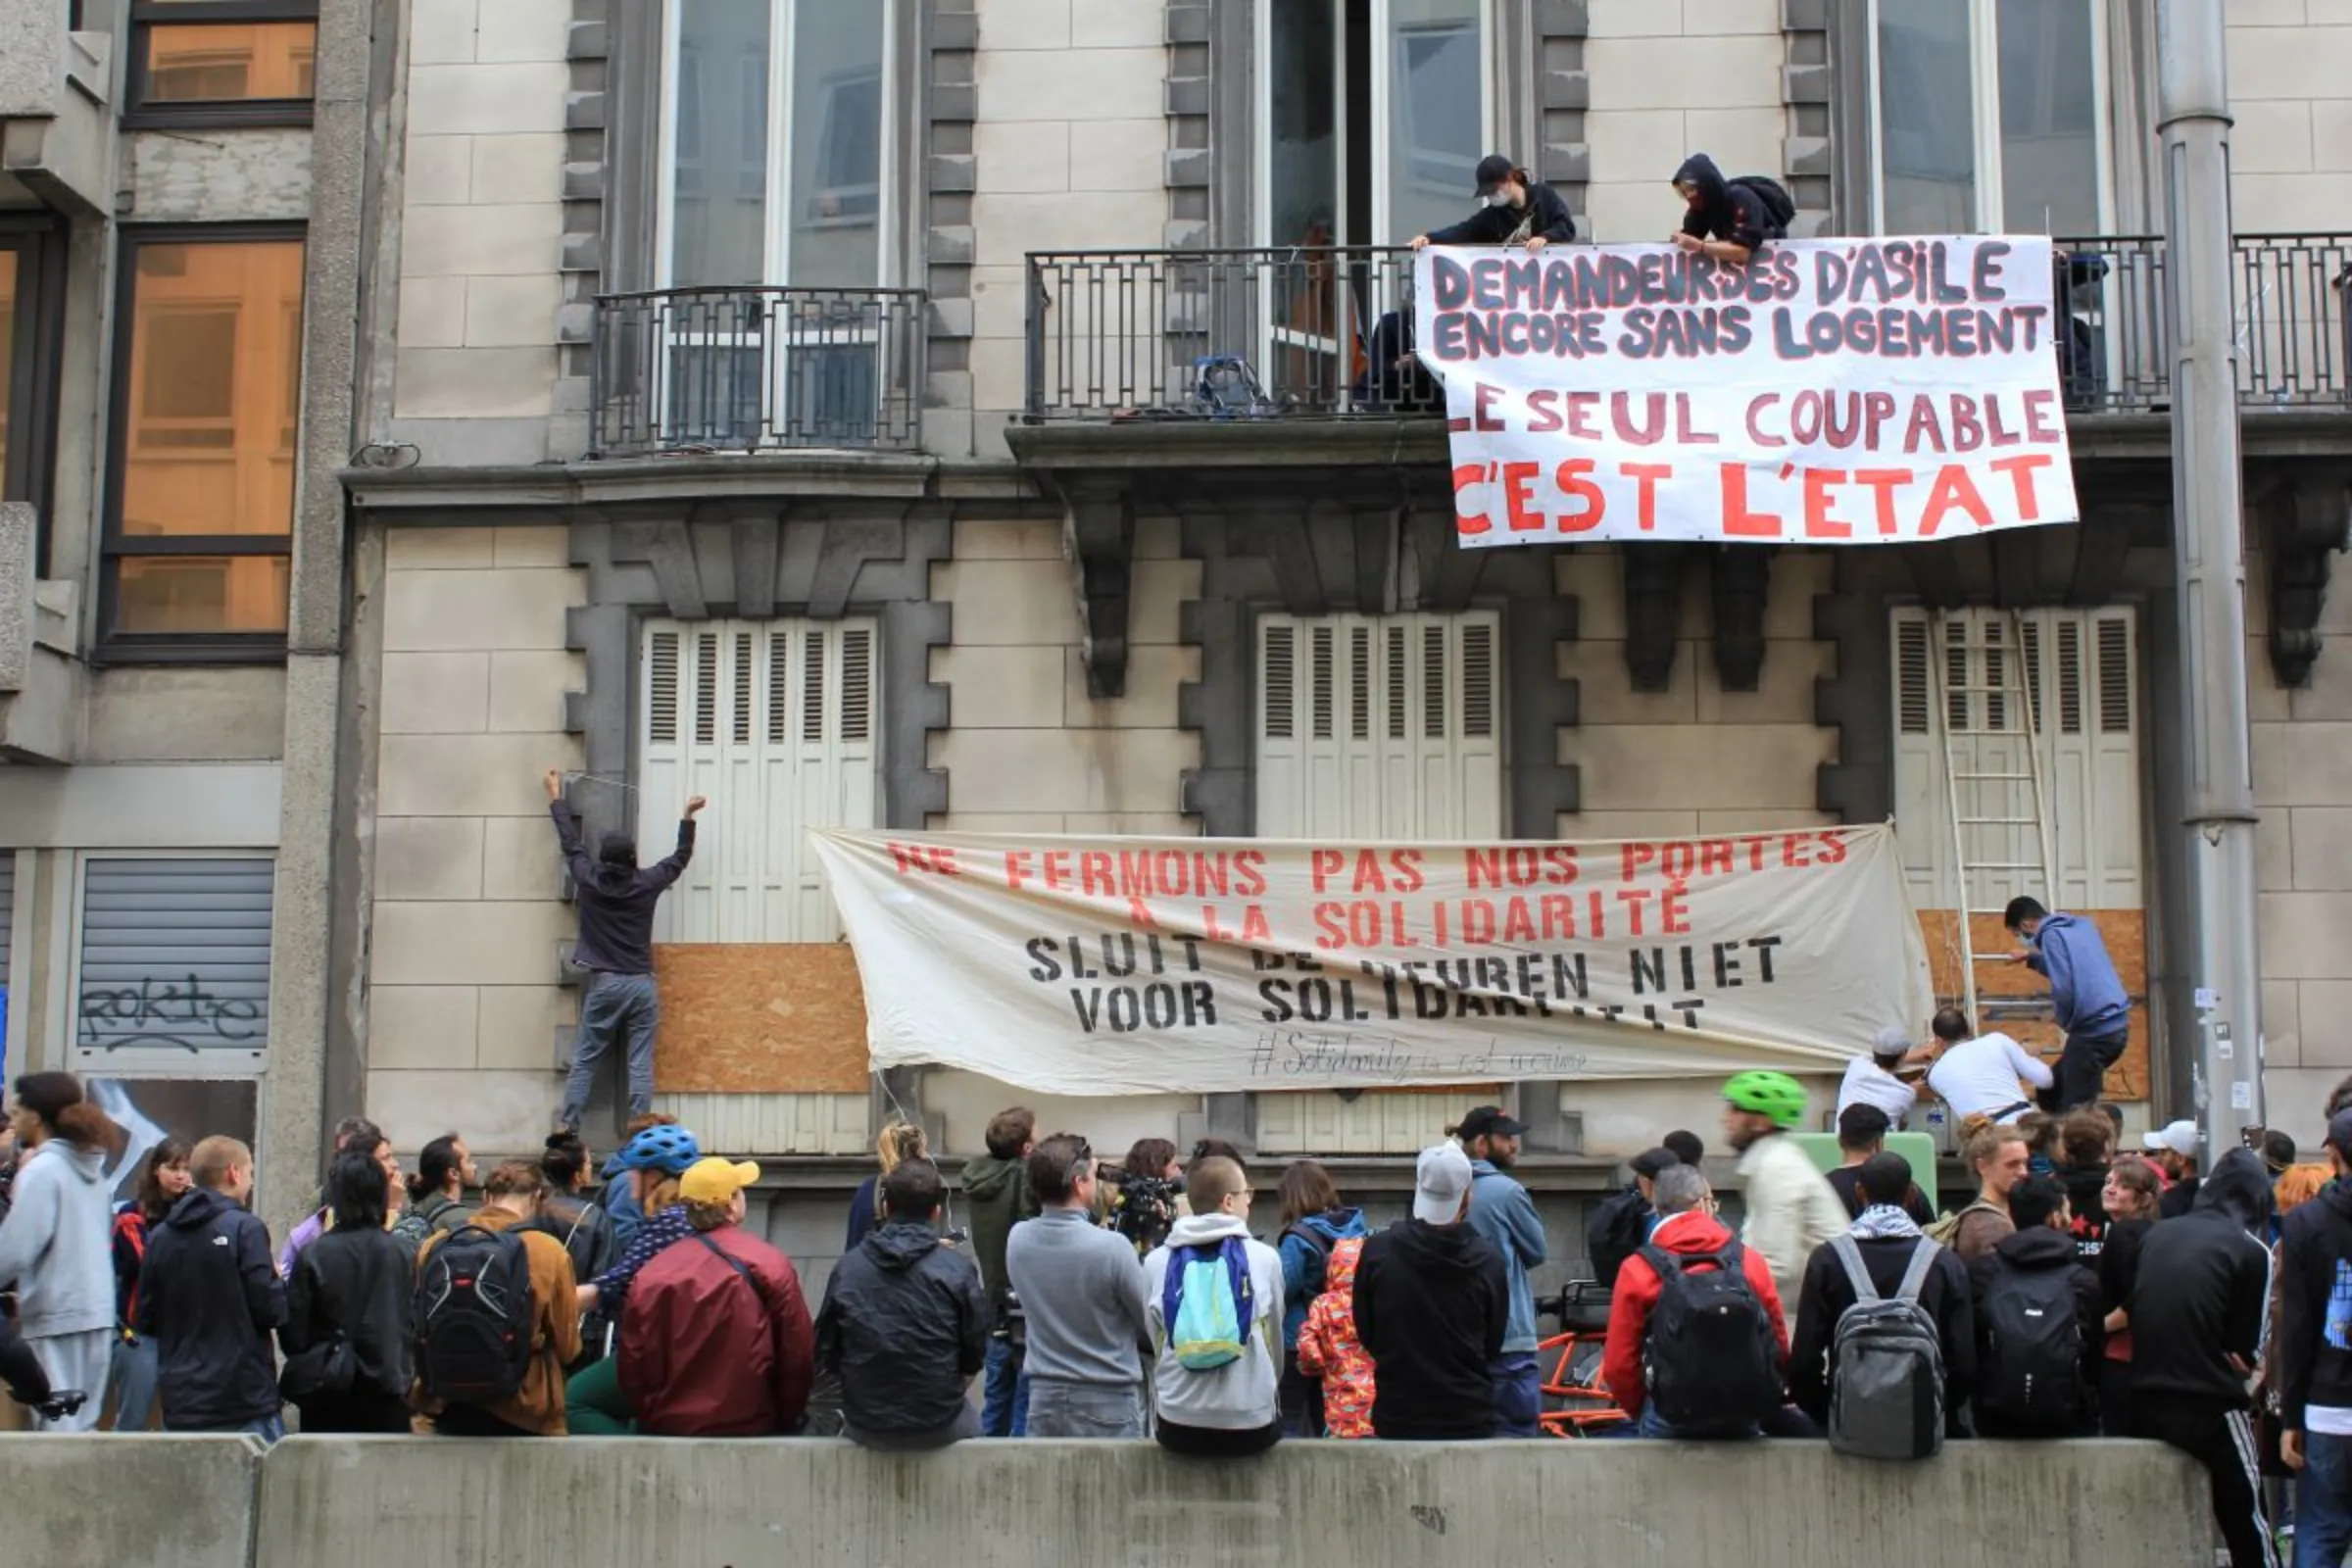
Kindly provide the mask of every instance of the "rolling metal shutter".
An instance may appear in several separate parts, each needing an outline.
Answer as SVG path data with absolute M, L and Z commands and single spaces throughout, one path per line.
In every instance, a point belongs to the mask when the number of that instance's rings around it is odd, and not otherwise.
M 101 858 L 85 863 L 75 1042 L 85 1060 L 100 1060 L 127 1050 L 184 1054 L 216 1069 L 257 1065 L 267 1041 L 273 868 L 270 858 Z

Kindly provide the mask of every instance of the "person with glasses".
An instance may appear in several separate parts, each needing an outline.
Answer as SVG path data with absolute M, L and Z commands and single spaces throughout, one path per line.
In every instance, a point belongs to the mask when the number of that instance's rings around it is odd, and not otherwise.
M 1040 1213 L 1013 1226 L 1005 1244 L 1006 1275 L 1026 1324 L 1027 1437 L 1141 1439 L 1145 1434 L 1141 1348 L 1151 1342 L 1143 1263 L 1128 1241 L 1092 1223 L 1097 1185 L 1094 1152 L 1085 1139 L 1063 1133 L 1039 1142 L 1028 1158 L 1026 1176 Z
M 1174 1223 L 1166 1243 L 1145 1259 L 1145 1297 L 1156 1351 L 1154 1390 L 1157 1441 L 1171 1451 L 1202 1456 L 1246 1456 L 1265 1451 L 1282 1437 L 1278 1366 L 1283 1340 L 1284 1293 L 1283 1262 L 1276 1250 L 1249 1235 L 1250 1189 L 1239 1163 L 1213 1155 L 1196 1161 L 1186 1177 L 1190 1213 Z

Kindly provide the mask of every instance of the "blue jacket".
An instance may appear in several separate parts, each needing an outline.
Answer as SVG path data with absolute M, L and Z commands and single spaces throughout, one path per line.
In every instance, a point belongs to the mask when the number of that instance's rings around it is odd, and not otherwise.
M 2057 1023 L 2067 1034 L 2102 1038 L 2125 1032 L 2129 1023 L 2129 999 L 2095 925 L 2072 914 L 2051 913 L 2042 920 L 2034 941 L 2030 966 L 2048 977 Z
M 1360 1208 L 1338 1207 L 1298 1220 L 1279 1238 L 1278 1250 L 1282 1266 L 1285 1305 L 1284 1342 L 1286 1351 L 1295 1353 L 1298 1337 L 1315 1297 L 1323 1292 L 1328 1255 L 1339 1241 L 1369 1236 Z M 1297 1234 L 1301 1230 L 1310 1231 L 1322 1244 L 1319 1249 L 1307 1236 Z
M 1547 1261 L 1547 1245 L 1542 1221 L 1527 1190 L 1489 1161 L 1473 1161 L 1474 1180 L 1468 1223 L 1503 1256 L 1509 1295 L 1509 1315 L 1500 1354 L 1533 1353 L 1538 1344 L 1529 1270 Z

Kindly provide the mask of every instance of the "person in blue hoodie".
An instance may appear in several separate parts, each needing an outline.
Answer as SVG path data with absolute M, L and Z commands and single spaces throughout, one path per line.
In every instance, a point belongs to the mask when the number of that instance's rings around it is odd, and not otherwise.
M 1279 1254 L 1284 1285 L 1283 1356 L 1280 1384 L 1283 1435 L 1319 1438 L 1325 1434 L 1320 1380 L 1303 1375 L 1297 1363 L 1298 1341 L 1315 1298 L 1324 1292 L 1329 1258 L 1338 1242 L 1369 1235 L 1360 1209 L 1343 1205 L 1336 1186 L 1321 1163 L 1299 1159 L 1286 1168 L 1280 1186 Z
M 1504 1173 L 1516 1162 L 1526 1126 L 1494 1105 L 1472 1108 L 1453 1133 L 1471 1162 L 1474 1176 L 1468 1223 L 1502 1255 L 1508 1288 L 1509 1315 L 1502 1347 L 1491 1366 L 1495 1403 L 1495 1436 L 1509 1438 L 1538 1438 L 1542 1401 L 1534 1299 L 1528 1272 L 1547 1261 L 1547 1244 L 1542 1220 L 1526 1188 Z
M 2103 1098 L 2103 1073 L 2120 1059 L 2129 1040 L 2130 1001 L 2095 924 L 2079 916 L 2050 912 L 2030 896 L 2011 900 L 2004 912 L 2004 926 L 2030 946 L 2015 958 L 2049 979 L 2055 1019 L 2066 1036 L 2052 1088 L 2041 1093 L 2042 1109 L 2058 1113 L 2096 1103 Z

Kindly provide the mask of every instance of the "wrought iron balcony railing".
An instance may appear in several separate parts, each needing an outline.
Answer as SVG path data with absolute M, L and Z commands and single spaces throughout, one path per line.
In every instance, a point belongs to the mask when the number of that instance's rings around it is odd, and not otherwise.
M 915 290 L 738 287 L 681 289 L 605 296 L 598 301 L 591 394 L 592 451 L 608 458 L 698 451 L 740 452 L 786 449 L 914 449 L 920 445 L 924 295 Z
M 1031 421 L 1382 416 L 1442 413 L 1442 398 L 1411 355 L 1410 252 L 1392 248 L 1291 248 L 1212 251 L 1102 251 L 1029 256 L 1027 416 Z M 2244 235 L 2235 241 L 2233 270 L 2242 406 L 2352 409 L 2351 235 Z M 2156 413 L 2171 403 L 2163 242 L 2155 237 L 2060 239 L 2057 283 L 2064 324 L 2055 336 L 2067 405 L 2072 413 Z

